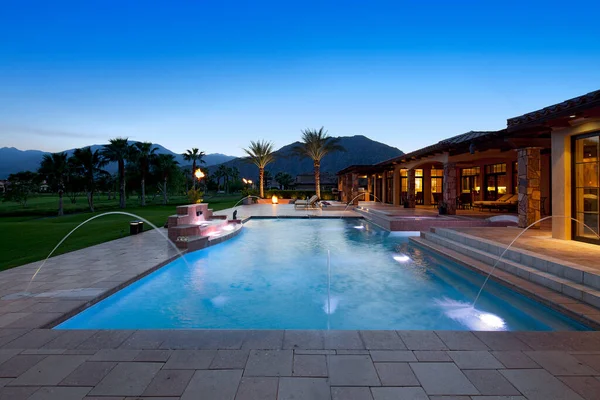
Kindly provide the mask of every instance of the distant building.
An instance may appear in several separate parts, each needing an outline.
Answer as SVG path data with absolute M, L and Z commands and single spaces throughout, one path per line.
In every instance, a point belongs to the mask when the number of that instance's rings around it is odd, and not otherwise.
M 294 184 L 296 190 L 315 190 L 315 180 L 314 173 L 306 173 L 297 175 Z M 338 181 L 336 174 L 326 173 L 320 173 L 320 182 L 321 190 L 325 191 L 329 191 L 335 188 L 337 189 Z

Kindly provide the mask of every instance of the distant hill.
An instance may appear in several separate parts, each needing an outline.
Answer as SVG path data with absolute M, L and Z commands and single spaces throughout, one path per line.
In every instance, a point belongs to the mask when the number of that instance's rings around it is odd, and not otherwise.
M 373 140 L 361 135 L 340 137 L 340 143 L 347 151 L 327 154 L 321 162 L 321 172 L 335 173 L 351 165 L 358 164 L 373 164 L 399 156 L 403 154 L 401 150 Z M 301 142 L 295 142 L 281 148 L 275 152 L 276 160 L 267 166 L 266 170 L 270 171 L 273 175 L 279 172 L 286 172 L 294 176 L 304 173 L 313 173 L 313 161 L 306 158 L 302 159 L 293 155 L 292 148 Z M 258 176 L 258 170 L 256 166 L 248 163 L 241 157 L 224 163 L 228 167 L 237 167 L 240 171 L 242 177 L 256 180 Z M 215 165 L 208 169 L 213 172 L 219 165 Z
M 26 170 L 33 171 L 37 170 L 44 154 L 49 154 L 38 150 L 27 150 L 25 151 L 14 148 L 4 147 L 0 149 L 0 179 L 5 179 L 12 173 Z M 207 154 L 204 158 L 207 166 L 218 164 L 234 159 L 235 157 L 217 153 Z M 184 160 L 181 154 L 175 153 L 159 144 L 153 144 L 158 148 L 157 153 L 162 154 L 174 154 L 181 167 L 190 164 Z M 116 163 L 105 168 L 112 173 L 116 172 L 117 168 Z M 103 147 L 103 145 L 92 145 L 91 148 L 94 151 Z M 73 153 L 74 149 L 65 150 L 70 155 Z

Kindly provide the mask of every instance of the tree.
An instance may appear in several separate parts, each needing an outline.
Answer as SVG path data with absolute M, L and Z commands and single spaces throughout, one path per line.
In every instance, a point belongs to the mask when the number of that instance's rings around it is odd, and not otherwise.
M 126 186 L 125 171 L 125 162 L 130 160 L 132 153 L 132 148 L 129 144 L 127 138 L 115 138 L 109 140 L 109 144 L 104 146 L 101 153 L 105 161 L 112 162 L 117 162 L 118 166 L 119 196 L 119 206 L 123 209 L 126 205 L 125 190 Z
M 257 142 L 251 141 L 250 145 L 248 149 L 243 149 L 248 156 L 246 160 L 256 165 L 259 169 L 260 195 L 261 198 L 264 197 L 264 171 L 266 166 L 274 160 L 273 147 L 273 143 L 262 140 Z
M 203 159 L 205 153 L 201 151 L 197 148 L 192 148 L 191 150 L 187 150 L 183 155 L 184 161 L 192 161 L 193 190 L 196 188 L 196 181 L 194 175 L 197 168 L 197 164 L 203 164 L 207 163 Z
M 228 168 L 223 164 L 221 164 L 217 169 L 214 174 L 217 179 L 217 183 L 218 189 L 219 190 L 221 179 L 222 177 L 223 179 L 223 189 L 225 189 L 226 180 L 228 179 Z
M 158 178 L 162 179 L 163 204 L 166 205 L 168 201 L 167 192 L 167 183 L 169 179 L 173 178 L 175 174 L 179 171 L 178 164 L 179 163 L 175 160 L 175 156 L 171 154 L 158 154 L 153 160 L 153 167 L 154 171 Z
M 231 191 L 231 187 L 229 183 L 229 179 L 230 177 L 233 183 L 234 183 L 239 180 L 240 176 L 239 168 L 235 167 L 228 167 L 227 170 L 227 192 L 230 193 Z
M 157 156 L 156 151 L 159 149 L 149 142 L 136 142 L 135 147 L 136 151 L 134 153 L 135 162 L 139 172 L 141 180 L 140 182 L 141 188 L 141 206 L 146 206 L 146 195 L 145 188 L 146 178 L 149 173 L 149 169 L 151 164 L 156 156 Z
M 63 205 L 63 197 L 65 186 L 65 181 L 68 171 L 68 164 L 67 153 L 63 152 L 61 153 L 45 154 L 42 159 L 39 170 L 40 175 L 45 177 L 49 185 L 55 189 L 59 196 L 58 211 L 58 215 L 61 216 L 64 214 Z
M 3 201 L 13 201 L 19 203 L 24 209 L 27 205 L 27 202 L 32 193 L 36 191 L 38 176 L 36 173 L 29 171 L 22 171 L 8 176 L 8 182 L 10 183 L 4 195 Z
M 294 180 L 294 179 L 289 173 L 279 172 L 275 175 L 275 180 L 277 181 L 280 186 L 280 187 L 283 191 L 293 184 Z
M 333 138 L 327 135 L 327 131 L 324 131 L 324 127 L 321 127 L 318 131 L 309 129 L 302 131 L 302 142 L 300 145 L 293 147 L 293 152 L 300 157 L 307 157 L 313 159 L 316 193 L 316 194 L 320 199 L 320 164 L 322 159 L 326 154 L 337 151 L 346 151 L 339 143 L 340 138 Z
M 263 181 L 265 188 L 266 186 L 269 190 L 271 185 L 270 185 L 273 178 L 271 173 L 267 170 L 265 170 L 263 176 Z
M 102 169 L 105 163 L 100 154 L 99 150 L 92 151 L 90 147 L 86 147 L 84 148 L 74 150 L 73 154 L 69 159 L 69 163 L 74 173 L 79 175 L 82 179 L 84 183 L 84 189 L 86 193 L 89 207 L 91 212 L 94 212 L 94 194 L 96 187 L 96 180 L 101 176 L 109 173 Z

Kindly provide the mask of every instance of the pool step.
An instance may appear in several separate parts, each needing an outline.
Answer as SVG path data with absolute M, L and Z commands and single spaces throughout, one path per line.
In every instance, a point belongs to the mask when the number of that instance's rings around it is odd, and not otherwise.
M 577 300 L 539 284 L 498 268 L 496 268 L 490 278 L 490 280 L 497 281 L 513 290 L 536 300 L 589 326 L 594 329 L 600 329 L 600 314 L 597 308 L 585 303 L 581 300 Z M 491 271 L 491 266 L 486 263 L 449 248 L 444 245 L 437 244 L 423 236 L 419 237 L 410 237 L 411 242 L 451 260 L 477 272 L 483 275 L 487 275 Z
M 421 238 L 424 240 L 454 251 L 463 255 L 484 263 L 490 267 L 496 264 L 496 269 L 510 273 L 526 280 L 543 286 L 590 305 L 596 308 L 600 308 L 600 291 L 595 287 L 584 284 L 582 280 L 578 281 L 559 276 L 549 271 L 544 271 L 522 263 L 514 261 L 506 257 L 508 255 L 508 251 L 502 259 L 498 254 L 502 253 L 491 249 L 494 253 L 478 248 L 470 241 L 461 243 L 453 237 L 447 237 L 452 235 L 447 232 L 439 232 L 445 230 L 435 229 L 435 232 L 421 232 Z M 577 274 L 573 276 L 577 279 Z

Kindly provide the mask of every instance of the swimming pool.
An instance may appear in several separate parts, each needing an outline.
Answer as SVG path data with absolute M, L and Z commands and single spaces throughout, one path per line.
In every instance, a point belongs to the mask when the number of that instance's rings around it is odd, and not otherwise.
M 475 309 L 469 307 L 483 281 L 482 276 L 409 243 L 408 237 L 388 232 L 360 219 L 260 219 L 247 222 L 241 234 L 227 242 L 186 255 L 188 265 L 180 258 L 58 325 L 58 329 L 329 329 L 526 330 L 586 330 L 584 326 L 546 307 L 493 282 L 488 283 Z M 331 284 L 328 289 L 328 252 L 330 257 Z

